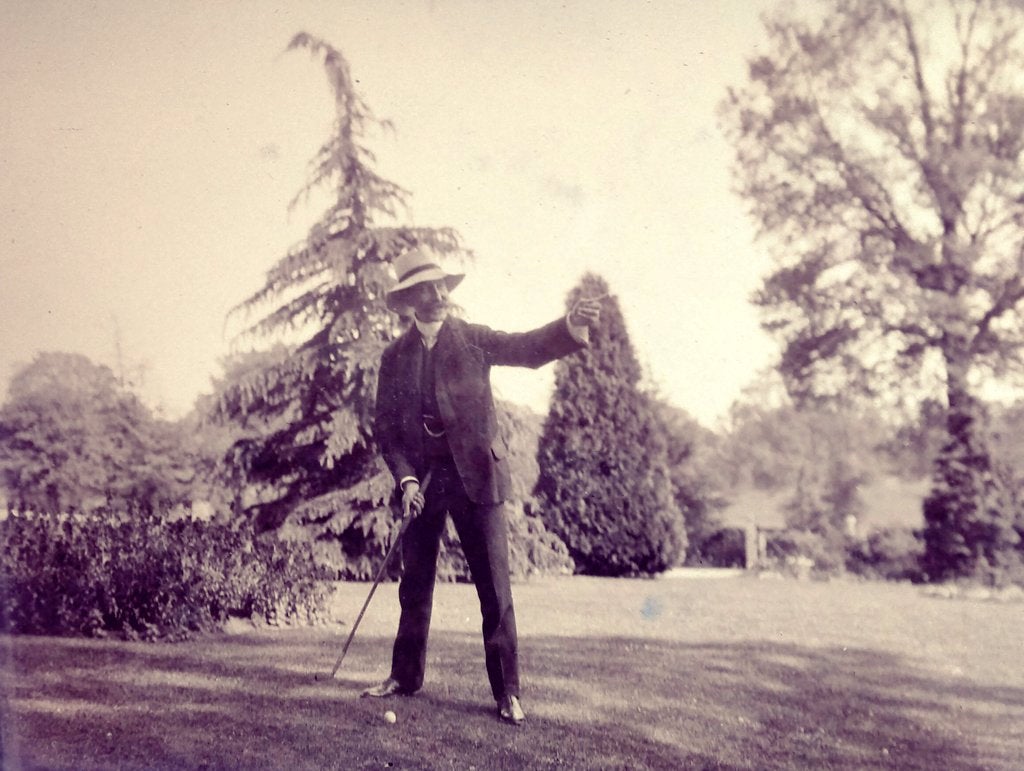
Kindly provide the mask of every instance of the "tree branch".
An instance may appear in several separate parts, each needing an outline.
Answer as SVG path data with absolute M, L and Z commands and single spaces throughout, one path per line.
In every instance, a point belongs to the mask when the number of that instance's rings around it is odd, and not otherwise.
M 954 93 L 951 97 L 952 119 L 952 145 L 959 150 L 963 145 L 963 133 L 968 111 L 966 96 L 969 67 L 969 53 L 981 0 L 975 0 L 964 29 L 960 10 L 956 9 L 956 25 L 959 35 L 960 55 L 961 53 L 960 66 L 956 75 Z
M 950 235 L 954 233 L 959 214 L 962 208 L 962 203 L 942 175 L 941 167 L 934 161 L 941 156 L 935 121 L 932 110 L 932 100 L 924 75 L 924 63 L 911 16 L 904 0 L 901 4 L 900 15 L 914 72 L 914 81 L 919 97 L 921 117 L 925 132 L 926 155 L 922 159 L 920 164 L 922 173 L 935 198 L 945 235 Z
M 900 21 L 906 35 L 908 47 L 914 70 L 914 81 L 919 95 L 922 121 L 925 129 L 926 143 L 929 153 L 934 149 L 935 133 L 935 122 L 932 114 L 931 97 L 924 78 L 923 67 L 920 49 L 910 14 L 904 1 L 900 5 Z
M 981 318 L 977 324 L 977 330 L 971 342 L 971 351 L 976 352 L 984 350 L 985 346 L 994 342 L 994 335 L 992 331 L 992 324 L 1006 313 L 1014 309 L 1024 298 L 1024 278 L 1019 271 L 1005 283 L 1002 290 L 990 309 Z M 1024 243 L 1018 252 L 1018 263 L 1024 260 Z

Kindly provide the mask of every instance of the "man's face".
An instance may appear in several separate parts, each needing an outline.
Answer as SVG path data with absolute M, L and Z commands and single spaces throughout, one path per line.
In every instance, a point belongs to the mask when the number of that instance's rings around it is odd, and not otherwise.
M 443 321 L 446 317 L 449 309 L 448 300 L 449 294 L 447 284 L 444 280 L 419 283 L 408 289 L 408 298 L 417 319 L 424 323 Z

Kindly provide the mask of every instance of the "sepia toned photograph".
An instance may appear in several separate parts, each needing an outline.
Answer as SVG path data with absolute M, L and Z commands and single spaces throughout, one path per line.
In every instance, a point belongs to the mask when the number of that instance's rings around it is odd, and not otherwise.
M 220 1 L 0 0 L 0 687 L 0 767 L 5 771 L 139 769 L 1024 769 L 1024 5 L 1018 0 L 565 0 L 226 0 Z

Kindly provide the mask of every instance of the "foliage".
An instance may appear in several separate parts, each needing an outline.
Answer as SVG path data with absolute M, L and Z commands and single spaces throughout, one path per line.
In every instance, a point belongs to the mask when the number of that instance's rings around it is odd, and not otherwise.
M 989 431 L 990 445 L 993 457 L 1003 468 L 1003 472 L 1020 481 L 1014 483 L 1010 481 L 1011 486 L 1018 486 L 1024 479 L 1024 402 L 1019 402 L 1009 405 L 989 405 L 991 416 Z
M 610 296 L 603 306 L 600 323 L 587 349 L 557 362 L 555 391 L 538 450 L 540 472 L 535 491 L 540 512 L 547 526 L 565 542 L 579 572 L 603 575 L 650 574 L 675 565 L 686 549 L 686 530 L 673 496 L 665 438 L 650 398 L 639 390 L 640 370 L 616 299 Z M 588 273 L 568 297 L 569 307 L 580 298 L 606 295 L 609 290 L 603 278 Z
M 906 480 L 919 479 L 928 476 L 939 453 L 947 438 L 947 410 L 945 404 L 934 398 L 923 399 L 917 407 L 913 419 L 904 422 L 894 428 L 891 436 L 882 441 L 879 448 L 892 473 Z
M 764 327 L 777 334 L 785 346 L 779 368 L 793 393 L 804 399 L 847 392 L 911 401 L 927 395 L 945 397 L 948 441 L 933 470 L 937 487 L 927 510 L 928 575 L 960 574 L 1013 556 L 1004 537 L 1008 522 L 978 527 L 982 521 L 1014 519 L 987 482 L 988 467 L 971 467 L 982 447 L 957 435 L 956 425 L 973 405 L 973 383 L 994 378 L 1018 384 L 1024 371 L 1024 247 L 1024 86 L 1019 77 L 1024 58 L 1024 6 L 1002 0 L 951 0 L 940 8 L 926 1 L 853 0 L 823 3 L 815 21 L 801 21 L 782 11 L 768 21 L 769 51 L 750 62 L 749 81 L 743 90 L 733 90 L 722 108 L 737 150 L 736 177 L 777 263 L 755 298 L 764 313 Z
M 746 566 L 746 539 L 744 529 L 735 527 L 724 527 L 705 535 L 701 541 L 699 551 L 693 560 L 688 560 L 688 564 L 693 564 L 702 566 L 728 568 Z
M 971 577 L 995 584 L 1021 575 L 1024 558 L 1019 530 L 1019 508 L 1012 492 L 996 472 L 980 421 L 978 407 L 955 411 L 950 420 L 951 436 L 937 458 L 931 491 L 924 504 L 925 526 L 924 535 L 925 549 L 921 564 L 925 575 L 934 582 Z
M 196 451 L 197 487 L 219 515 L 229 518 L 242 518 L 246 510 L 259 503 L 273 500 L 280 494 L 274 485 L 251 477 L 237 450 L 246 444 L 285 426 L 285 420 L 255 413 L 242 415 L 233 420 L 226 420 L 220 409 L 223 400 L 261 372 L 281 364 L 292 355 L 293 349 L 281 342 L 266 349 L 233 352 L 220 360 L 221 376 L 212 378 L 212 392 L 198 397 L 192 411 L 182 421 Z
M 947 3 L 852 0 L 818 4 L 823 12 L 816 22 L 799 21 L 782 11 L 768 22 L 769 51 L 751 60 L 746 88 L 732 91 L 723 109 L 737 152 L 736 171 L 741 190 L 774 252 L 777 266 L 757 295 L 766 323 L 785 343 L 781 369 L 794 389 L 810 393 L 834 393 L 863 387 L 906 394 L 916 374 L 939 370 L 946 390 L 964 389 L 972 375 L 1023 372 L 1021 302 L 1024 298 L 1021 243 L 1024 236 L 1024 92 L 1018 76 L 1024 59 L 1024 7 L 999 0 L 952 1 Z
M 104 506 L 141 508 L 152 512 L 190 501 L 193 470 L 184 434 L 178 426 L 155 418 L 135 396 L 122 388 L 109 368 L 95 364 L 80 354 L 52 352 L 40 354 L 12 378 L 8 400 L 0 410 L 0 484 L 8 490 L 13 508 L 53 512 L 89 511 Z
M 996 407 L 992 409 L 993 415 L 988 434 L 993 462 L 993 473 L 1011 502 L 1014 529 L 1017 535 L 1020 562 L 1024 565 L 1024 404 L 1019 402 L 1007 407 Z M 1014 582 L 1024 585 L 1024 570 Z
M 863 502 L 858 490 L 880 472 L 883 461 L 877 450 L 887 434 L 879 419 L 867 408 L 839 403 L 797 406 L 788 400 L 776 406 L 765 406 L 751 398 L 733 405 L 728 429 L 720 444 L 720 472 L 724 477 L 720 484 L 727 489 L 756 488 L 766 490 L 784 490 L 788 495 L 787 526 L 828 535 L 845 531 L 847 517 L 860 517 L 863 513 Z
M 833 533 L 824 534 L 807 530 L 788 529 L 771 535 L 766 542 L 766 557 L 770 566 L 780 571 L 802 577 L 808 577 L 812 572 L 820 574 L 838 574 L 844 569 L 845 541 L 840 535 Z
M 121 636 L 127 639 L 182 639 L 198 632 L 215 630 L 231 615 L 278 620 L 314 620 L 322 615 L 326 592 L 316 581 L 307 551 L 270 538 L 256 539 L 250 527 L 241 529 L 184 518 L 172 521 L 150 513 L 106 513 L 99 515 L 38 514 L 21 512 L 0 520 L 0 627 L 5 632 L 56 635 Z
M 349 575 L 368 577 L 387 540 L 392 517 L 385 503 L 394 485 L 372 440 L 373 399 L 380 352 L 399 330 L 397 318 L 387 311 L 384 300 L 391 260 L 411 246 L 420 243 L 443 255 L 465 255 L 455 231 L 390 225 L 406 198 L 406 191 L 373 171 L 374 157 L 364 144 L 370 128 L 390 127 L 377 119 L 356 92 L 348 64 L 340 52 L 323 41 L 302 32 L 292 40 L 287 50 L 305 49 L 322 61 L 335 100 L 335 130 L 312 159 L 309 179 L 292 204 L 320 188 L 332 189 L 336 196 L 305 239 L 280 258 L 266 274 L 264 285 L 235 310 L 264 314 L 246 329 L 251 338 L 298 336 L 302 341 L 284 355 L 229 381 L 217 404 L 220 418 L 244 424 L 249 432 L 232 447 L 229 466 L 240 469 L 247 483 L 262 493 L 246 511 L 260 529 L 276 529 L 287 523 L 288 535 L 314 541 L 323 559 L 344 565 Z
M 924 545 L 921 532 L 907 528 L 891 528 L 872 532 L 865 539 L 852 543 L 847 554 L 846 567 L 849 572 L 871 579 L 919 581 L 921 577 L 920 560 L 924 552 Z
M 652 406 L 666 442 L 667 463 L 676 505 L 684 520 L 687 537 L 686 563 L 690 563 L 710 558 L 704 552 L 704 545 L 721 530 L 719 512 L 725 503 L 717 478 L 709 466 L 717 448 L 718 438 L 686 412 L 660 398 L 652 399 Z M 718 549 L 718 543 L 709 545 L 714 550 Z
M 542 518 L 529 509 L 521 511 L 514 503 L 509 520 L 509 558 L 512 580 L 523 580 L 534 576 L 572 574 L 575 570 L 575 564 L 566 545 L 560 538 L 547 528 Z

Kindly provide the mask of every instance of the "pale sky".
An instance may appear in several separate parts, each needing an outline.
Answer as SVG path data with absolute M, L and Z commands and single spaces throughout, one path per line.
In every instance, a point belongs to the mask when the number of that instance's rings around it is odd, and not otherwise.
M 455 296 L 472 320 L 510 331 L 533 328 L 563 313 L 565 295 L 588 269 L 603 274 L 620 301 L 635 348 L 650 377 L 668 399 L 712 428 L 758 371 L 772 362 L 777 348 L 761 331 L 748 297 L 770 265 L 754 245 L 752 221 L 731 189 L 731 153 L 714 114 L 728 84 L 739 84 L 762 36 L 759 15 L 769 0 L 500 2 L 354 0 L 325 2 L 57 2 L 0 0 L 0 330 L 1 383 L 41 350 L 73 351 L 116 367 L 118 343 L 128 366 L 143 364 L 142 396 L 172 419 L 185 413 L 209 384 L 232 340 L 224 325 L 227 311 L 261 285 L 263 274 L 320 217 L 323 201 L 286 211 L 306 175 L 307 161 L 329 134 L 334 105 L 321 66 L 304 52 L 281 53 L 295 32 L 306 31 L 325 39 L 346 54 L 364 100 L 396 130 L 370 139 L 382 175 L 411 191 L 408 224 L 455 227 L 478 258 Z M 544 412 L 554 377 L 552 365 L 538 371 L 495 371 L 498 394 Z

